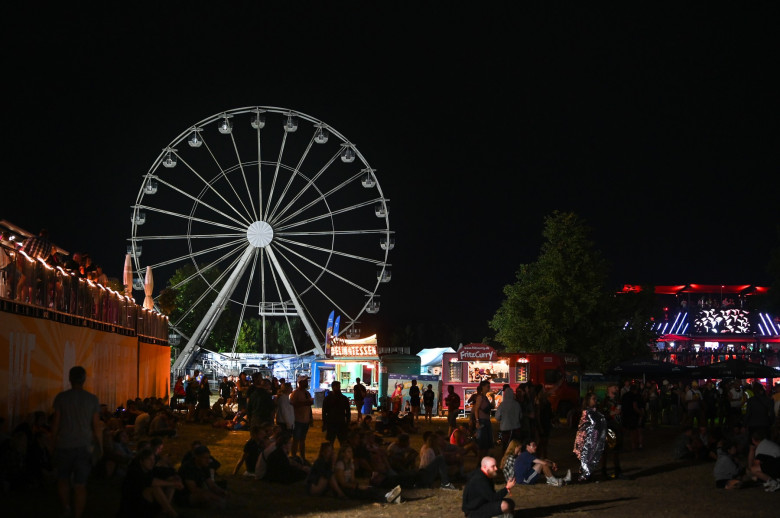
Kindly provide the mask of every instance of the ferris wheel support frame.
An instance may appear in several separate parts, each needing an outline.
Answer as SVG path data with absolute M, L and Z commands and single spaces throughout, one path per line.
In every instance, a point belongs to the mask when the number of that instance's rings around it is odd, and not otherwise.
M 227 281 L 218 294 L 215 300 L 181 352 L 177 357 L 173 367 L 174 374 L 178 375 L 185 369 L 197 352 L 206 337 L 210 334 L 235 287 L 241 277 L 248 266 L 251 258 L 256 252 L 256 248 L 249 246 L 242 255 L 237 266 L 231 274 Z

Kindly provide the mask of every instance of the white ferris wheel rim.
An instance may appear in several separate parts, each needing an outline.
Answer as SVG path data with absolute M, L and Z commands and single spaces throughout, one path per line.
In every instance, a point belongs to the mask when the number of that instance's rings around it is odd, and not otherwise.
M 291 292 L 305 294 L 311 290 L 316 290 L 318 281 L 327 273 L 340 278 L 345 283 L 351 283 L 348 278 L 328 271 L 331 258 L 336 255 L 357 260 L 369 261 L 379 268 L 376 282 L 369 287 L 360 286 L 366 296 L 359 309 L 345 314 L 348 319 L 341 330 L 345 331 L 355 324 L 361 315 L 375 305 L 378 298 L 377 292 L 389 267 L 388 258 L 391 247 L 382 246 L 383 254 L 377 259 L 362 257 L 339 250 L 335 244 L 337 235 L 374 234 L 390 242 L 394 239 L 394 232 L 390 230 L 389 215 L 386 210 L 381 216 L 377 212 L 377 217 L 383 221 L 383 228 L 349 230 L 337 229 L 333 222 L 335 212 L 328 204 L 328 193 L 321 191 L 315 178 L 306 176 L 298 168 L 308 152 L 308 148 L 296 167 L 292 167 L 287 163 L 282 163 L 281 150 L 277 160 L 268 160 L 261 156 L 259 143 L 257 155 L 250 160 L 243 160 L 236 149 L 237 163 L 221 170 L 209 180 L 199 176 L 202 187 L 199 193 L 185 193 L 193 202 L 190 214 L 165 213 L 163 209 L 144 203 L 145 197 L 153 195 L 146 192 L 150 181 L 163 182 L 169 189 L 183 191 L 172 182 L 163 179 L 159 172 L 163 170 L 163 161 L 172 154 L 181 161 L 176 149 L 180 145 L 194 133 L 199 136 L 204 129 L 217 122 L 249 113 L 276 115 L 310 122 L 316 130 L 323 129 L 340 142 L 342 147 L 351 149 L 354 154 L 354 159 L 364 166 L 361 172 L 368 171 L 373 179 L 373 187 L 378 196 L 358 205 L 363 206 L 379 202 L 385 209 L 388 200 L 384 195 L 374 170 L 354 144 L 331 126 L 315 118 L 301 112 L 284 108 L 263 106 L 251 106 L 219 112 L 192 125 L 182 132 L 167 145 L 158 156 L 144 177 L 133 208 L 131 247 L 137 280 L 146 269 L 142 263 L 141 244 L 145 240 L 167 239 L 172 240 L 185 239 L 189 250 L 187 257 L 189 263 L 194 265 L 198 275 L 205 280 L 212 291 L 228 270 L 213 284 L 204 278 L 203 271 L 214 265 L 199 266 L 198 256 L 212 250 L 199 251 L 193 247 L 193 242 L 216 237 L 234 239 L 223 247 L 233 249 L 222 257 L 225 261 L 230 256 L 237 256 L 242 249 L 252 248 L 256 251 L 253 256 L 247 255 L 246 261 L 252 261 L 251 273 L 245 274 L 253 277 L 259 250 L 271 255 L 271 243 L 274 243 L 279 257 L 273 256 L 279 269 L 283 259 L 294 269 L 296 262 L 313 261 L 300 251 L 293 248 L 293 244 L 299 244 L 290 238 L 307 233 L 295 231 L 296 224 L 288 212 L 286 219 L 282 217 L 297 198 L 284 207 L 280 207 L 285 194 L 281 194 L 272 209 L 270 196 L 264 213 L 262 209 L 262 168 L 275 166 L 274 183 L 279 170 L 286 170 L 291 178 L 284 192 L 296 176 L 306 183 L 306 188 L 317 190 L 317 198 L 327 207 L 326 211 L 315 218 L 310 218 L 308 222 L 320 219 L 330 219 L 330 231 L 323 234 L 330 237 L 330 249 L 308 246 L 328 255 L 317 277 L 309 281 L 308 287 L 293 286 Z M 248 198 L 252 206 L 252 212 L 245 206 L 233 214 L 214 208 L 202 201 L 208 191 L 218 192 L 214 185 L 239 170 L 244 174 L 244 167 L 257 166 L 261 176 L 260 213 L 255 212 L 252 192 Z M 169 235 L 149 236 L 139 230 L 139 212 L 150 211 L 187 220 L 187 235 Z M 208 221 L 209 224 L 218 225 L 224 230 L 219 234 L 193 234 L 193 223 L 204 223 L 202 219 L 194 217 L 196 210 L 207 207 L 220 215 L 221 221 Z M 244 298 L 234 299 L 232 291 L 228 297 L 228 302 L 241 307 L 241 320 L 247 308 L 260 307 L 247 301 L 249 290 Z M 166 266 L 175 263 L 178 258 L 167 258 L 151 266 Z M 229 267 L 239 264 L 239 257 L 234 257 Z M 298 355 L 312 351 L 298 351 Z M 333 304 L 338 309 L 342 309 L 340 304 Z M 257 129 L 259 142 L 261 130 Z M 230 206 L 222 195 L 219 196 Z M 265 295 L 265 283 L 262 291 Z M 192 170 L 196 177 L 197 172 Z

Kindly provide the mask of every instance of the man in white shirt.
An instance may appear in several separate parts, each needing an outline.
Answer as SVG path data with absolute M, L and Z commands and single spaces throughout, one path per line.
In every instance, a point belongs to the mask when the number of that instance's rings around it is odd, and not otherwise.
M 748 457 L 749 461 L 749 468 L 752 475 L 764 482 L 765 491 L 770 492 L 777 491 L 780 487 L 780 446 L 766 438 L 764 430 L 756 430 L 751 436 L 752 446 Z

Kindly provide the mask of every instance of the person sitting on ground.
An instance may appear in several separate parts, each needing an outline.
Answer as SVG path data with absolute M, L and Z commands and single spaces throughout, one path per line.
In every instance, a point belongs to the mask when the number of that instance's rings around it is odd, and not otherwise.
M 770 492 L 777 491 L 780 487 L 780 445 L 767 439 L 763 429 L 758 429 L 751 434 L 752 445 L 748 458 L 748 467 L 752 476 L 756 479 L 764 482 L 765 491 Z
M 374 429 L 373 424 L 373 419 L 371 415 L 364 415 L 361 420 L 359 426 L 362 431 L 367 431 L 373 433 Z
M 360 500 L 370 500 L 391 502 L 400 497 L 401 487 L 398 486 L 393 490 L 385 494 L 379 489 L 359 483 L 355 477 L 355 469 L 353 459 L 353 448 L 346 442 L 344 446 L 340 447 L 336 462 L 334 466 L 334 477 L 340 490 L 349 498 Z
M 140 451 L 129 465 L 126 476 L 123 482 L 119 514 L 120 518 L 156 517 L 160 511 L 167 516 L 175 517 L 179 515 L 171 505 L 175 490 L 183 490 L 184 486 L 180 478 L 174 475 L 166 479 L 160 478 L 154 475 L 155 457 L 154 452 L 148 448 Z
M 308 494 L 315 496 L 323 495 L 330 490 L 337 498 L 347 498 L 334 477 L 334 450 L 331 442 L 322 442 L 320 448 L 319 453 L 317 458 L 313 464 L 306 480 Z
M 450 482 L 447 463 L 439 447 L 439 440 L 437 434 L 430 432 L 426 432 L 425 441 L 420 450 L 419 470 L 417 474 L 418 485 L 422 487 L 431 487 L 438 476 L 441 482 L 441 489 L 450 490 L 458 489 Z
M 469 453 L 474 453 L 475 456 L 478 455 L 478 446 L 475 439 L 470 434 L 467 425 L 461 424 L 453 431 L 450 437 L 450 443 L 459 447 L 461 450 L 464 457 Z
M 233 474 L 236 475 L 244 463 L 246 466 L 245 476 L 254 476 L 257 461 L 264 448 L 264 440 L 266 437 L 266 430 L 260 426 L 255 426 L 250 429 L 250 436 L 243 448 L 243 452 L 241 457 L 234 468 Z
M 148 433 L 150 437 L 156 437 L 160 436 L 165 437 L 176 437 L 177 433 L 176 428 L 176 419 L 172 411 L 169 407 L 165 407 L 156 412 L 154 418 L 150 421 Z
M 128 466 L 133 459 L 135 455 L 130 446 L 129 434 L 123 429 L 114 434 L 110 447 L 111 454 L 106 453 L 106 461 L 105 468 L 107 477 L 115 476 L 120 479 L 124 477 Z
M 289 456 L 291 445 L 290 446 L 291 437 L 288 433 L 282 432 L 276 440 L 276 448 L 266 457 L 267 467 L 265 475 L 263 479 L 270 482 L 289 484 L 306 479 L 311 467 L 302 465 L 292 461 Z
M 700 442 L 694 433 L 694 430 L 692 426 L 685 426 L 674 442 L 673 451 L 673 458 L 677 460 L 692 460 L 697 458 L 697 453 L 700 449 Z
M 493 457 L 487 456 L 482 458 L 480 468 L 471 476 L 464 489 L 462 499 L 462 510 L 467 518 L 485 518 L 502 515 L 506 516 L 514 512 L 515 506 L 514 501 L 506 497 L 511 495 L 511 490 L 515 485 L 515 478 L 510 478 L 507 482 L 505 488 L 495 492 L 493 480 L 497 476 L 498 468 Z
M 414 471 L 414 469 L 417 453 L 410 445 L 410 435 L 403 433 L 398 436 L 395 441 L 388 445 L 387 449 L 389 462 L 394 471 L 401 473 Z
M 502 459 L 501 458 L 500 466 L 505 480 L 508 480 L 514 477 L 514 468 L 517 457 L 522 453 L 523 447 L 523 442 L 519 439 L 512 439 L 509 443 Z
M 212 458 L 208 447 L 201 444 L 194 449 L 190 458 L 182 461 L 179 472 L 183 485 L 181 489 L 176 489 L 175 500 L 177 504 L 201 509 L 211 507 L 224 508 L 227 502 L 228 492 L 217 484 L 212 477 Z
M 530 441 L 515 461 L 514 470 L 514 479 L 520 484 L 532 485 L 539 481 L 539 475 L 543 473 L 549 485 L 558 486 L 562 486 L 566 483 L 571 481 L 571 472 L 569 469 L 564 477 L 557 477 L 552 474 L 557 470 L 557 464 L 549 459 L 540 459 L 535 456 L 537 445 L 535 441 Z
M 721 441 L 718 450 L 718 456 L 713 471 L 716 487 L 729 490 L 741 487 L 741 475 L 744 470 L 740 467 L 736 457 L 737 447 L 734 443 L 727 441 Z

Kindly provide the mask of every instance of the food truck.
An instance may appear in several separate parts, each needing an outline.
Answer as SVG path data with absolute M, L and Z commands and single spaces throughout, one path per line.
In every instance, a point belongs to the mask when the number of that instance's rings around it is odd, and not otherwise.
M 472 343 L 460 347 L 457 352 L 442 354 L 442 371 L 443 393 L 446 394 L 447 385 L 453 385 L 457 394 L 461 397 L 461 409 L 469 412 L 468 400 L 482 380 L 491 381 L 491 391 L 498 396 L 502 385 L 508 382 L 514 390 L 519 384 L 530 383 L 543 386 L 553 410 L 558 416 L 566 416 L 568 411 L 579 406 L 580 402 L 579 389 L 581 370 L 579 358 L 575 354 L 561 353 L 520 353 L 498 352 L 490 346 L 485 344 Z M 500 398 L 496 396 L 496 405 L 500 403 Z

